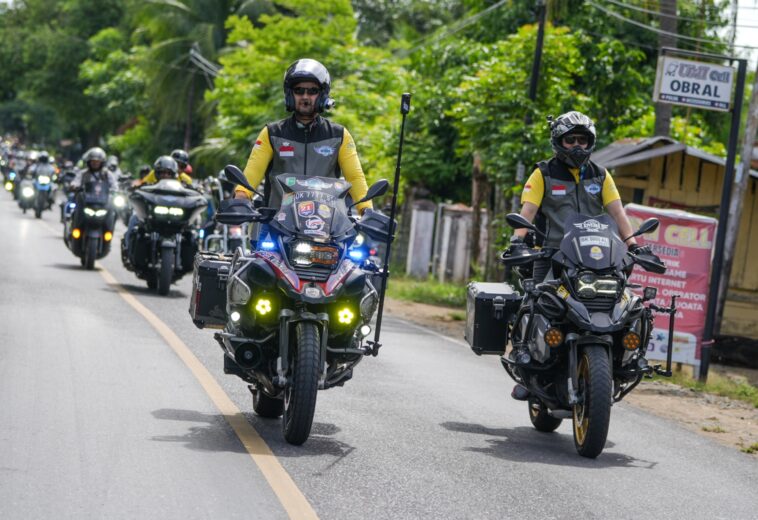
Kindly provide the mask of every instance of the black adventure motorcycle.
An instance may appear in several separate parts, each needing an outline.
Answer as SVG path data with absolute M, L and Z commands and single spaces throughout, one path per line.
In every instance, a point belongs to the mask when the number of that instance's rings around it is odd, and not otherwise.
M 502 364 L 512 379 L 526 388 L 526 392 L 514 392 L 513 398 L 527 401 L 531 423 L 538 431 L 553 432 L 565 418 L 572 417 L 575 448 L 580 455 L 594 459 L 601 453 L 606 442 L 612 404 L 621 400 L 645 377 L 655 373 L 670 377 L 675 297 L 670 308 L 662 308 L 648 302 L 656 297 L 656 288 L 646 287 L 641 297 L 630 290 L 642 288 L 627 281 L 635 264 L 648 271 L 663 274 L 667 268 L 655 254 L 629 254 L 624 240 L 620 238 L 614 221 L 607 215 L 592 217 L 576 214 L 566 225 L 566 232 L 557 251 L 527 249 L 515 254 L 503 253 L 502 260 L 507 266 L 515 267 L 525 294 L 520 296 L 507 284 L 489 284 L 473 283 L 469 285 L 466 338 L 476 354 L 501 354 L 510 336 L 514 346 L 528 350 L 527 360 L 516 363 L 508 357 L 501 357 Z M 663 312 L 671 315 L 667 368 L 649 365 L 644 356 L 652 333 L 654 312 Z M 535 284 L 530 274 L 530 266 L 537 258 L 551 258 L 551 271 L 542 283 Z M 506 220 L 513 229 L 527 228 L 542 236 L 538 229 L 518 214 L 509 214 Z M 653 232 L 658 226 L 657 219 L 647 219 L 632 236 Z
M 163 179 L 156 183 L 139 187 L 129 197 L 134 213 L 140 220 L 129 240 L 129 248 L 124 237 L 121 243 L 122 262 L 125 267 L 147 282 L 148 287 L 163 295 L 168 294 L 171 284 L 192 270 L 194 256 L 197 251 L 198 238 L 196 230 L 192 228 L 192 223 L 200 212 L 204 211 L 207 205 L 206 199 L 197 191 L 183 186 L 180 181 L 173 179 Z
M 110 204 L 109 184 L 105 181 L 92 181 L 85 184 L 87 188 L 76 195 L 70 204 L 70 211 L 64 219 L 64 230 L 63 234 L 64 242 L 71 252 L 80 259 L 82 266 L 89 270 L 93 269 L 95 260 L 105 257 L 109 253 L 113 236 L 114 220 L 113 211 Z
M 273 179 L 272 189 L 280 191 L 280 208 L 255 208 L 248 200 L 224 200 L 216 217 L 219 223 L 233 225 L 258 221 L 262 228 L 256 249 L 247 254 L 240 248 L 232 257 L 208 253 L 197 256 L 190 311 L 196 326 L 224 329 L 214 335 L 224 352 L 224 370 L 250 383 L 254 412 L 264 417 L 282 417 L 283 435 L 290 444 L 303 444 L 310 434 L 318 390 L 341 386 L 353 376 L 353 369 L 365 356 L 378 354 L 378 344 L 366 340 L 372 329 L 369 324 L 381 299 L 371 280 L 377 274 L 365 269 L 351 246 L 360 232 L 378 241 L 389 242 L 390 218 L 377 212 L 368 212 L 359 220 L 349 215 L 345 199 L 351 184 L 342 179 L 282 174 Z M 385 193 L 390 183 L 382 179 L 370 187 L 363 202 Z M 254 192 L 237 167 L 225 168 L 230 179 Z

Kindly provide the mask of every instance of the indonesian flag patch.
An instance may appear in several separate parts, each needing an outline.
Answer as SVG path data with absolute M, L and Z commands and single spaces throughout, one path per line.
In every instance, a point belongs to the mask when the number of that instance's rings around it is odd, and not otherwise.
M 528 193 L 530 192 L 532 188 L 531 184 L 526 184 L 524 187 L 523 191 L 524 193 Z
M 567 194 L 567 190 L 565 185 L 554 185 L 552 188 L 552 195 L 555 196 L 563 196 Z
M 294 147 L 288 143 L 283 143 L 279 148 L 279 153 L 280 157 L 294 157 Z
M 253 149 L 257 149 L 261 147 L 262 145 L 262 141 L 260 140 L 256 140 L 255 144 L 253 148 Z

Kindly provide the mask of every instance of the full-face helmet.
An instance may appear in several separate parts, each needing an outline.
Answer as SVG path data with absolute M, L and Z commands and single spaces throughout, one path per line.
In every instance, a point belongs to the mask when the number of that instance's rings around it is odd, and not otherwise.
M 569 167 L 580 168 L 585 165 L 589 161 L 591 153 L 594 151 L 596 142 L 596 134 L 594 122 L 588 116 L 576 111 L 572 111 L 559 116 L 557 119 L 550 121 L 551 137 L 551 142 L 552 148 L 557 158 L 568 165 Z M 585 135 L 589 144 L 584 149 L 579 146 L 573 146 L 569 148 L 564 147 L 562 141 L 564 136 L 578 134 Z
M 288 112 L 294 111 L 295 107 L 295 103 L 293 89 L 298 83 L 307 82 L 313 82 L 319 85 L 320 89 L 319 95 L 316 101 L 316 107 L 318 112 L 323 112 L 332 108 L 335 104 L 334 100 L 329 97 L 331 84 L 330 74 L 324 65 L 317 61 L 312 59 L 300 59 L 291 64 L 286 71 L 284 77 L 283 85 L 285 100 L 285 106 Z

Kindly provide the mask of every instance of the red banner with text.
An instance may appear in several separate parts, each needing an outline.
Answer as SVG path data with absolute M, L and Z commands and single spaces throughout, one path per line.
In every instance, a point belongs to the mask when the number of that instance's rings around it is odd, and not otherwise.
M 712 252 L 718 220 L 679 210 L 661 209 L 632 204 L 625 207 L 634 230 L 646 219 L 653 217 L 660 221 L 660 227 L 654 232 L 637 238 L 639 243 L 651 246 L 654 253 L 662 259 L 667 267 L 666 274 L 660 275 L 648 272 L 637 265 L 629 281 L 647 287 L 656 287 L 658 291 L 654 301 L 658 306 L 669 307 L 672 296 L 678 295 L 673 347 L 673 361 L 696 365 L 700 364 L 700 350 L 706 315 Z M 658 314 L 655 320 L 654 328 L 646 357 L 650 359 L 665 360 L 667 354 L 669 319 L 667 314 Z

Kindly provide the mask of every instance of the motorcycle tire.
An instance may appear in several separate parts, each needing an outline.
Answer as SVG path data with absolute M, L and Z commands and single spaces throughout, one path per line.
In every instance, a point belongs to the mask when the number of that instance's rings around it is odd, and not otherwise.
M 42 214 L 42 211 L 40 209 L 36 208 L 35 211 L 35 218 L 40 219 Z
M 84 254 L 83 259 L 83 265 L 85 269 L 90 270 L 94 269 L 95 260 L 97 256 L 98 243 L 96 239 L 87 239 L 85 246 Z
M 156 277 L 153 275 L 146 280 L 148 288 L 148 289 L 153 290 L 155 290 L 157 286 L 157 282 Z
M 161 251 L 161 258 L 160 269 L 157 280 L 157 292 L 161 295 L 168 295 L 173 277 L 175 260 L 174 255 L 175 252 L 173 248 L 169 247 L 163 247 Z
M 284 393 L 284 409 L 282 419 L 282 427 L 285 440 L 289 443 L 295 445 L 301 445 L 308 439 L 312 426 L 318 389 L 320 348 L 319 331 L 316 323 L 305 321 L 297 323 L 296 327 L 297 349 L 294 357 L 291 361 L 290 379 Z
M 281 417 L 284 411 L 284 403 L 283 399 L 271 397 L 267 395 L 260 389 L 256 389 L 252 393 L 253 409 L 257 415 L 267 418 L 276 418 Z
M 22 208 L 22 213 L 25 214 L 26 214 L 27 210 L 27 208 L 25 207 Z
M 549 433 L 554 431 L 562 424 L 562 419 L 551 416 L 543 404 L 538 400 L 533 398 L 529 398 L 528 403 L 529 414 L 531 422 L 535 429 L 541 432 Z
M 577 394 L 580 400 L 574 407 L 573 419 L 575 447 L 580 456 L 590 458 L 596 458 L 602 452 L 606 442 L 609 426 L 612 401 L 612 386 L 611 369 L 608 354 L 605 348 L 601 346 L 585 346 L 581 352 L 578 367 L 578 383 Z

